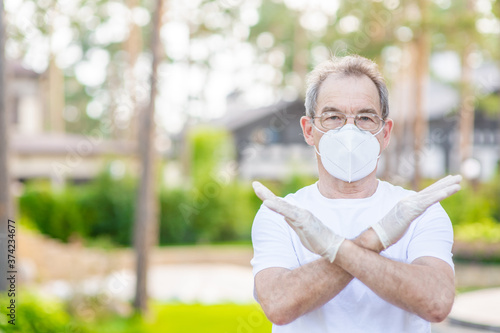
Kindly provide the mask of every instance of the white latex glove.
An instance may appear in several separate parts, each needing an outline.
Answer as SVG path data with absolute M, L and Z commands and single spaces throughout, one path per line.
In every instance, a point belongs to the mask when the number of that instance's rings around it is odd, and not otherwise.
M 452 176 L 450 175 L 440 180 L 419 192 L 411 195 L 403 199 L 396 204 L 382 220 L 372 226 L 379 238 L 384 248 L 386 248 L 397 242 L 404 234 L 412 221 L 422 214 L 426 209 L 437 202 L 442 200 L 450 196 L 460 190 L 460 183 L 462 176 L 458 175 Z
M 309 211 L 291 204 L 273 194 L 270 190 L 260 183 L 255 181 L 252 185 L 257 196 L 262 200 L 264 205 L 270 209 L 284 216 L 285 220 L 296 233 L 304 246 L 310 251 L 328 259 L 331 263 L 334 261 L 339 248 L 345 238 L 337 235 L 326 226 Z

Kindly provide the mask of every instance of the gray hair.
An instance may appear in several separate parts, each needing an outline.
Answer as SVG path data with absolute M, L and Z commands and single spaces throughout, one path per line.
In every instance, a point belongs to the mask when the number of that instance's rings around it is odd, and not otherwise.
M 314 117 L 317 104 L 317 99 L 320 87 L 323 81 L 331 74 L 337 74 L 346 77 L 354 76 L 357 77 L 365 75 L 372 80 L 378 90 L 382 117 L 384 119 L 388 118 L 389 112 L 388 91 L 384 80 L 376 64 L 372 61 L 358 55 L 351 55 L 342 57 L 334 57 L 321 63 L 308 75 L 307 82 L 307 88 L 305 100 L 306 115 L 310 117 Z

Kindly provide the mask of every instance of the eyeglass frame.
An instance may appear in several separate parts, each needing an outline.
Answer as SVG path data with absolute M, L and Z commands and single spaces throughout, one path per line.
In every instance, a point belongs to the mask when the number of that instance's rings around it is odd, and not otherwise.
M 375 132 L 377 134 L 383 129 L 386 123 L 384 119 L 382 117 L 375 113 L 371 112 L 362 112 L 355 115 L 348 115 L 340 111 L 325 111 L 319 116 L 311 116 L 311 122 L 314 127 L 317 127 L 314 123 L 314 119 L 319 118 L 320 120 L 320 126 L 324 129 L 328 131 L 329 130 L 338 130 L 345 126 L 347 124 L 348 118 L 353 118 L 354 120 L 354 124 L 359 130 L 366 131 L 371 133 Z M 381 123 L 380 127 L 376 129 L 372 130 L 365 130 L 359 127 L 356 123 L 356 117 L 363 114 L 368 114 L 373 115 L 380 119 Z M 321 121 L 321 115 L 328 113 L 334 113 L 332 112 L 339 113 L 345 116 L 345 120 L 343 125 L 335 128 L 333 129 L 329 129 L 323 126 L 323 125 Z

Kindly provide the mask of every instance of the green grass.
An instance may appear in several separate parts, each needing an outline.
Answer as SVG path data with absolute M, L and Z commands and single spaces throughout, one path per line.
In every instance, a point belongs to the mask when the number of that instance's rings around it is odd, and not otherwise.
M 261 309 L 257 304 L 245 305 L 227 304 L 219 305 L 206 305 L 196 304 L 192 305 L 182 304 L 161 304 L 163 305 L 153 305 L 151 318 L 142 320 L 137 317 L 127 318 L 114 317 L 99 321 L 90 326 L 91 332 L 100 333 L 145 333 L 154 332 L 183 333 L 195 333 L 199 332 L 208 333 L 233 333 L 246 332 L 258 333 L 271 332 L 271 324 L 267 319 Z
M 258 304 L 224 304 L 212 305 L 151 302 L 151 308 L 148 316 L 144 318 L 137 315 L 126 317 L 116 314 L 107 306 L 91 303 L 89 308 L 83 303 L 67 303 L 54 299 L 47 299 L 23 289 L 16 301 L 16 318 L 15 325 L 8 324 L 7 309 L 6 305 L 10 302 L 6 295 L 0 295 L 0 333 L 154 333 L 158 332 L 177 333 L 271 333 L 271 325 Z M 93 312 L 90 316 L 84 315 Z

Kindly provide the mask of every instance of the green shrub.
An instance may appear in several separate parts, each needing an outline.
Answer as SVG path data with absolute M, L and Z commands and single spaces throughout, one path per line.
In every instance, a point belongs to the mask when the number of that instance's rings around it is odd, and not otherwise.
M 192 183 L 185 201 L 179 204 L 179 210 L 186 228 L 192 228 L 196 233 L 196 242 L 214 242 L 243 239 L 250 239 L 250 231 L 256 207 L 249 198 L 253 195 L 251 185 L 234 180 L 236 173 L 234 166 L 231 162 L 234 156 L 234 146 L 230 133 L 223 129 L 203 127 L 198 127 L 191 130 L 188 135 L 191 159 L 191 177 Z
M 467 241 L 475 241 L 479 240 L 487 242 L 496 242 L 500 241 L 500 224 L 498 219 L 498 213 L 500 196 L 500 188 L 495 179 L 490 183 L 480 184 L 475 188 L 469 185 L 464 181 L 462 188 L 459 192 L 440 202 L 448 214 L 453 224 L 456 239 Z
M 119 245 L 130 246 L 132 242 L 136 190 L 135 181 L 130 178 L 114 181 L 108 174 L 103 173 L 91 183 L 82 185 L 68 185 L 60 192 L 53 191 L 47 183 L 35 182 L 27 185 L 25 193 L 20 197 L 20 210 L 24 220 L 29 220 L 42 233 L 67 242 L 71 236 L 76 235 L 85 239 L 92 239 L 93 244 L 99 239 Z M 207 182 L 191 188 L 162 188 L 159 197 L 159 241 L 161 245 L 246 240 L 250 239 L 251 222 L 261 202 L 254 194 L 250 184 L 233 181 L 224 181 L 208 178 Z
M 2 304 L 2 312 L 0 320 L 0 332 L 38 333 L 85 333 L 89 332 L 79 321 L 71 317 L 65 309 L 62 303 L 55 301 L 46 300 L 28 293 L 22 292 L 21 296 L 16 299 L 16 309 L 15 326 L 7 322 L 6 309 L 3 305 L 8 304 L 9 300 L 7 297 L 0 297 L 0 304 Z
M 292 174 L 284 183 L 281 190 L 281 196 L 285 196 L 290 193 L 294 193 L 300 189 L 306 186 L 313 184 L 317 181 L 317 177 L 307 176 L 309 175 L 304 175 L 296 173 L 297 174 Z
M 77 194 L 73 187 L 68 187 L 61 191 L 52 191 L 48 182 L 36 182 L 28 185 L 19 202 L 21 214 L 33 221 L 40 231 L 53 237 L 66 241 L 74 233 L 82 235 L 86 235 L 89 230 L 87 226 L 84 222 L 78 206 L 79 204 Z
M 471 223 L 459 225 L 454 227 L 455 233 L 455 237 L 458 239 L 468 241 L 484 241 L 494 243 L 500 242 L 500 224 L 495 221 L 491 218 L 480 221 Z
M 191 178 L 195 186 L 198 187 L 211 181 L 216 173 L 221 169 L 223 165 L 233 159 L 234 151 L 234 145 L 229 132 L 223 129 L 203 126 L 198 126 L 190 130 L 187 137 L 190 155 Z
M 32 221 L 37 228 L 43 233 L 66 242 L 71 236 L 76 235 L 85 238 L 108 237 L 117 244 L 124 245 L 131 245 L 131 232 L 134 210 L 135 188 L 133 179 L 125 179 L 118 181 L 111 179 L 108 173 L 103 173 L 90 184 L 78 185 L 68 185 L 62 190 L 52 190 L 47 182 L 35 182 L 27 184 L 25 191 L 19 200 L 20 211 L 22 216 Z
M 196 242 L 202 242 L 200 243 L 240 240 L 244 239 L 249 240 L 250 236 L 251 224 L 258 207 L 253 199 L 254 195 L 251 185 L 237 182 L 233 182 L 226 184 L 213 181 L 192 189 L 188 191 L 184 201 L 179 203 L 177 207 L 171 207 L 178 210 L 178 224 L 183 224 L 187 230 L 191 230 L 195 235 Z
M 497 171 L 495 176 L 490 182 L 486 183 L 484 187 L 485 187 L 484 192 L 485 199 L 489 201 L 491 208 L 492 217 L 497 221 L 500 221 L 500 172 Z
M 190 222 L 189 217 L 192 212 L 191 200 L 187 190 L 180 188 L 176 188 L 170 190 L 162 189 L 160 195 L 160 215 L 159 238 L 160 244 L 170 244 L 193 243 L 197 241 L 197 231 L 193 224 Z
M 19 201 L 22 221 L 28 221 L 44 234 L 66 241 L 75 234 L 94 243 L 104 241 L 108 244 L 128 246 L 132 245 L 135 200 L 136 200 L 136 180 L 130 176 L 120 180 L 113 180 L 109 174 L 104 172 L 92 182 L 84 185 L 68 185 L 62 190 L 54 191 L 48 182 L 38 182 L 28 183 Z M 161 245 L 217 242 L 249 240 L 252 222 L 261 202 L 254 193 L 250 182 L 235 180 L 235 174 L 227 171 L 224 177 L 215 170 L 206 169 L 211 173 L 200 177 L 193 184 L 175 188 L 161 188 L 159 199 L 159 241 Z M 449 215 L 454 227 L 456 239 L 467 241 L 481 240 L 488 242 L 498 242 L 500 230 L 500 181 L 496 178 L 492 182 L 481 184 L 475 189 L 465 183 L 461 191 L 442 201 L 443 206 Z M 276 194 L 283 196 L 315 182 L 314 178 L 298 175 L 292 175 L 285 183 L 263 181 Z
M 448 213 L 453 224 L 457 225 L 480 222 L 491 218 L 492 214 L 492 208 L 490 200 L 484 196 L 484 195 L 479 189 L 475 192 L 470 186 L 464 185 L 460 191 L 441 202 L 442 205 Z
M 110 238 L 116 243 L 120 245 L 130 245 L 132 242 L 132 230 L 134 218 L 134 211 L 136 196 L 136 182 L 133 178 L 129 177 L 119 180 L 112 179 L 109 173 L 102 173 L 95 181 L 81 188 L 78 205 L 85 222 L 89 227 L 88 237 L 94 237 L 105 236 Z

